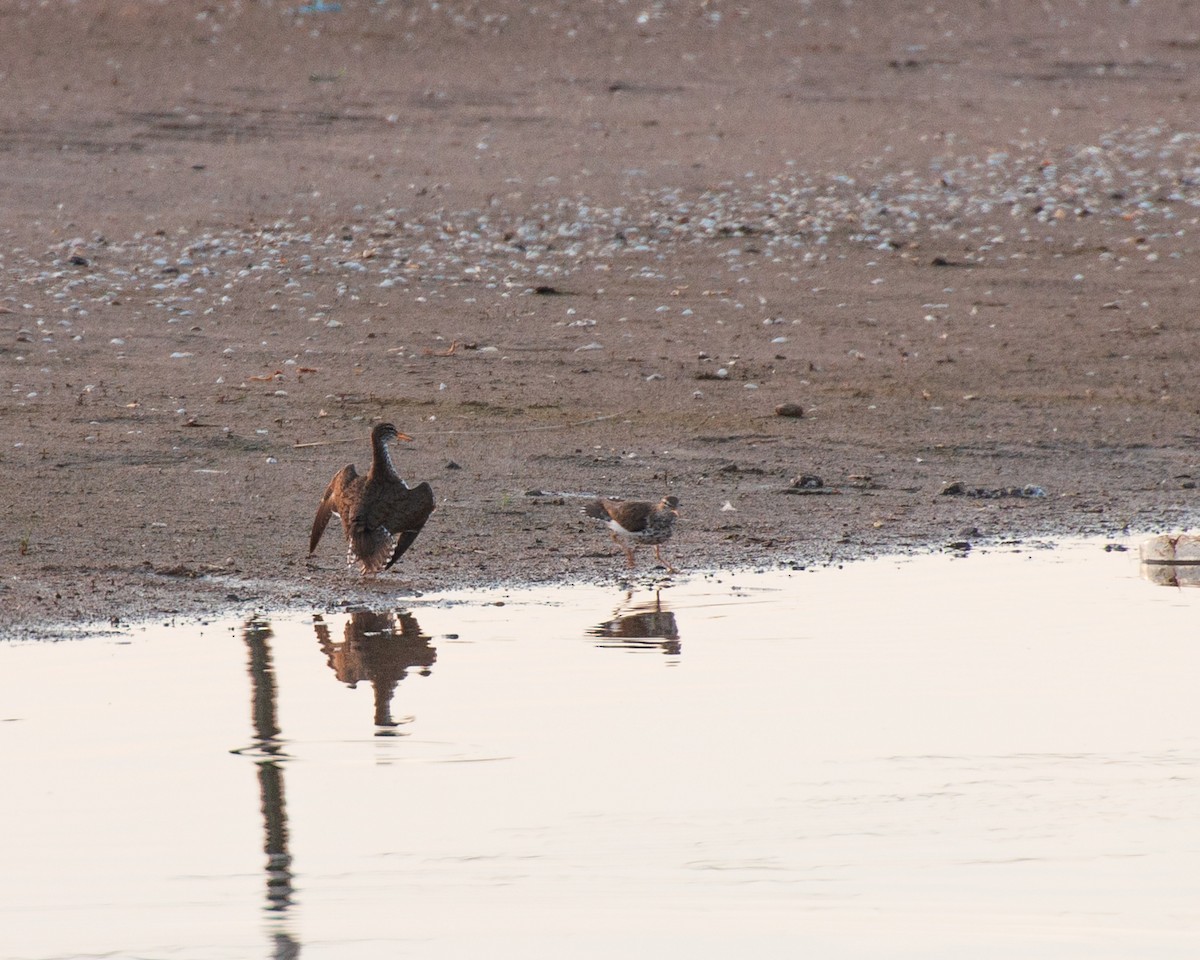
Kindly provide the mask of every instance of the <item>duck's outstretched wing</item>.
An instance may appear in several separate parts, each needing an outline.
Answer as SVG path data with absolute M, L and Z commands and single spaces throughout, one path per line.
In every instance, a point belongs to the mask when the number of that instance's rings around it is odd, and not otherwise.
M 358 477 L 354 465 L 347 465 L 332 478 L 323 495 L 312 526 L 310 537 L 310 555 L 314 552 L 332 515 L 346 516 L 346 506 L 345 502 L 347 487 Z
M 436 507 L 432 487 L 425 481 L 415 487 L 398 489 L 389 500 L 384 519 L 387 527 L 397 538 L 391 557 L 385 565 L 385 569 L 390 568 L 407 550 L 415 540 Z

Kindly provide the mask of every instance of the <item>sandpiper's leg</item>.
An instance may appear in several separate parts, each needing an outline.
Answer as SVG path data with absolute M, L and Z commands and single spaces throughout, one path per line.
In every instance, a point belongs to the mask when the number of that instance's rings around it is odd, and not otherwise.
M 635 556 L 636 548 L 626 548 L 627 566 L 631 569 L 635 567 Z
M 659 560 L 669 573 L 675 573 L 679 572 L 662 556 L 659 544 L 654 546 L 657 559 Z

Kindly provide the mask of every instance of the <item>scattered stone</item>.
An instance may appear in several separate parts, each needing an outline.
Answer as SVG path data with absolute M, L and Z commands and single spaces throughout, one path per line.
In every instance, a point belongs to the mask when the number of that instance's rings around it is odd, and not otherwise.
M 822 478 L 814 475 L 802 474 L 791 479 L 790 485 L 781 491 L 786 494 L 803 495 L 819 495 L 832 494 L 838 492 L 825 486 Z
M 1200 586 L 1200 536 L 1193 534 L 1158 535 L 1140 544 L 1141 575 L 1150 582 L 1160 585 L 1176 587 L 1188 586 L 1195 587 Z
M 1168 535 L 1164 534 L 1148 539 L 1139 546 L 1139 553 L 1143 564 L 1200 565 L 1200 536 L 1193 534 L 1184 534 Z
M 177 564 L 169 567 L 162 568 L 156 571 L 160 575 L 169 577 L 186 578 L 196 578 L 203 575 L 185 564 Z
M 787 418 L 799 418 L 803 417 L 803 409 L 800 404 L 787 402 L 788 403 L 782 403 L 776 406 L 774 411 L 776 416 Z
M 960 481 L 955 481 L 946 485 L 939 494 L 943 496 L 963 496 L 982 499 L 1016 498 L 1029 499 L 1043 498 L 1047 496 L 1046 492 L 1042 487 L 1034 485 L 1027 485 L 1020 487 L 1013 486 L 994 488 L 969 487 Z

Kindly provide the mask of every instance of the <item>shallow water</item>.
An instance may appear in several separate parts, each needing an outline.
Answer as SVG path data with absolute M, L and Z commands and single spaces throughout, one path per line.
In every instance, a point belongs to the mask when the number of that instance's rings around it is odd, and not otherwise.
M 1200 638 L 1200 592 L 1155 586 L 1139 578 L 1136 556 L 1089 543 L 1051 549 L 1025 547 L 983 555 L 862 562 L 839 569 L 687 577 L 662 590 L 580 587 L 422 598 L 397 613 L 320 614 L 138 630 L 126 636 L 0 646 L 0 735 L 7 774 L 0 798 L 5 838 L 0 884 L 0 957 L 583 957 L 1194 957 L 1200 954 Z

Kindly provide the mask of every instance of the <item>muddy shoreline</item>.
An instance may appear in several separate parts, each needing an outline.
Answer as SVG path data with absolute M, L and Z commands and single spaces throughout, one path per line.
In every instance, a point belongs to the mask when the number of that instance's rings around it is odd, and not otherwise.
M 1195 356 L 1200 137 L 1186 80 L 1200 65 L 1200 12 L 1113 3 L 1087 14 L 1068 2 L 927 10 L 927 4 L 699 4 L 344 3 L 338 12 L 302 14 L 294 4 L 81 2 L 68 8 L 16 2 L 2 15 L 0 263 L 0 633 L 49 637 L 72 625 L 204 617 L 251 609 L 398 604 L 447 589 L 622 579 L 622 555 L 579 508 L 583 496 L 680 497 L 682 518 L 669 555 L 682 572 L 817 563 L 1019 539 L 1122 535 L 1192 527 L 1198 507 L 1200 421 Z M 366 465 L 370 424 L 382 418 L 414 437 L 396 456 L 404 476 L 433 483 L 440 507 L 395 573 L 367 583 L 345 569 L 335 537 L 306 559 L 308 529 L 324 484 L 346 461 Z

